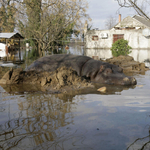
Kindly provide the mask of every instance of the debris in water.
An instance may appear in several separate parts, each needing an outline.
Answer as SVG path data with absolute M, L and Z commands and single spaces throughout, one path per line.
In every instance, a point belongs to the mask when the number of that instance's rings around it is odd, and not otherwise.
M 136 87 L 143 87 L 143 85 L 136 85 Z
M 97 91 L 102 92 L 106 92 L 106 87 L 102 87 L 98 89 L 97 90 Z

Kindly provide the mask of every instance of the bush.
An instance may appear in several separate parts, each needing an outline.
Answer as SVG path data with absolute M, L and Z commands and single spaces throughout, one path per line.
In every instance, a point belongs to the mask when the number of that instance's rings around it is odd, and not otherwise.
M 131 49 L 133 48 L 128 45 L 128 41 L 123 39 L 120 39 L 118 40 L 114 43 L 112 45 L 111 52 L 112 50 L 112 55 L 116 57 L 118 57 L 120 55 L 127 55 L 131 53 L 130 49 Z

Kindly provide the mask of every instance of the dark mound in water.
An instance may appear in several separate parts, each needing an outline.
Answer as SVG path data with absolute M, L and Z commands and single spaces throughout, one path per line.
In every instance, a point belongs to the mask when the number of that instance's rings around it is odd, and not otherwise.
M 12 69 L 6 72 L 6 73 L 2 78 L 0 81 L 0 84 L 18 84 L 29 85 L 41 87 L 41 90 L 44 91 L 51 91 L 55 92 L 57 91 L 61 92 L 65 92 L 69 90 L 70 89 L 79 89 L 87 87 L 93 87 L 93 86 L 88 79 L 86 79 L 77 75 L 77 72 L 70 68 L 62 67 L 61 67 L 56 70 L 52 72 L 42 72 L 38 73 L 34 71 L 23 71 L 23 69 L 21 68 L 16 69 Z
M 146 64 L 142 63 L 139 62 L 135 61 L 134 61 L 133 57 L 129 56 L 124 56 L 120 55 L 122 56 L 115 57 L 108 59 L 107 58 L 105 62 L 109 62 L 108 63 L 116 65 L 122 68 L 124 73 L 125 73 L 131 72 L 136 73 L 144 72 L 150 69 L 144 65 Z

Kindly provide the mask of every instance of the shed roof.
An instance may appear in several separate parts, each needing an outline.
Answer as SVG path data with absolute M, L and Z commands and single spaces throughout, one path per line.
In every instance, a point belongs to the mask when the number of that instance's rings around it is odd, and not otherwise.
M 23 39 L 25 38 L 18 33 L 0 33 L 0 38 L 5 38 L 10 39 L 8 38 L 17 39 Z
M 132 17 L 137 20 L 143 24 L 149 27 L 150 27 L 150 20 L 148 20 L 141 16 L 136 15 Z

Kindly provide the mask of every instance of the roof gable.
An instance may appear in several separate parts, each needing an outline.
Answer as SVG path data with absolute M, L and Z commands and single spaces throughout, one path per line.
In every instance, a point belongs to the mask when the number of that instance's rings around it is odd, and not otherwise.
M 7 39 L 11 38 L 16 39 L 23 39 L 25 37 L 23 37 L 18 33 L 0 33 L 0 38 L 7 38 Z
M 122 27 L 131 26 L 132 23 L 133 25 L 133 21 L 132 17 L 129 16 L 125 18 L 114 27 Z
M 114 27 L 115 28 L 120 28 L 131 27 L 129 28 L 136 27 L 134 28 L 138 27 L 143 28 L 148 28 L 146 27 L 150 28 L 150 21 L 146 19 L 143 17 L 135 15 L 136 16 L 130 17 L 132 16 L 129 16 L 125 18 Z

